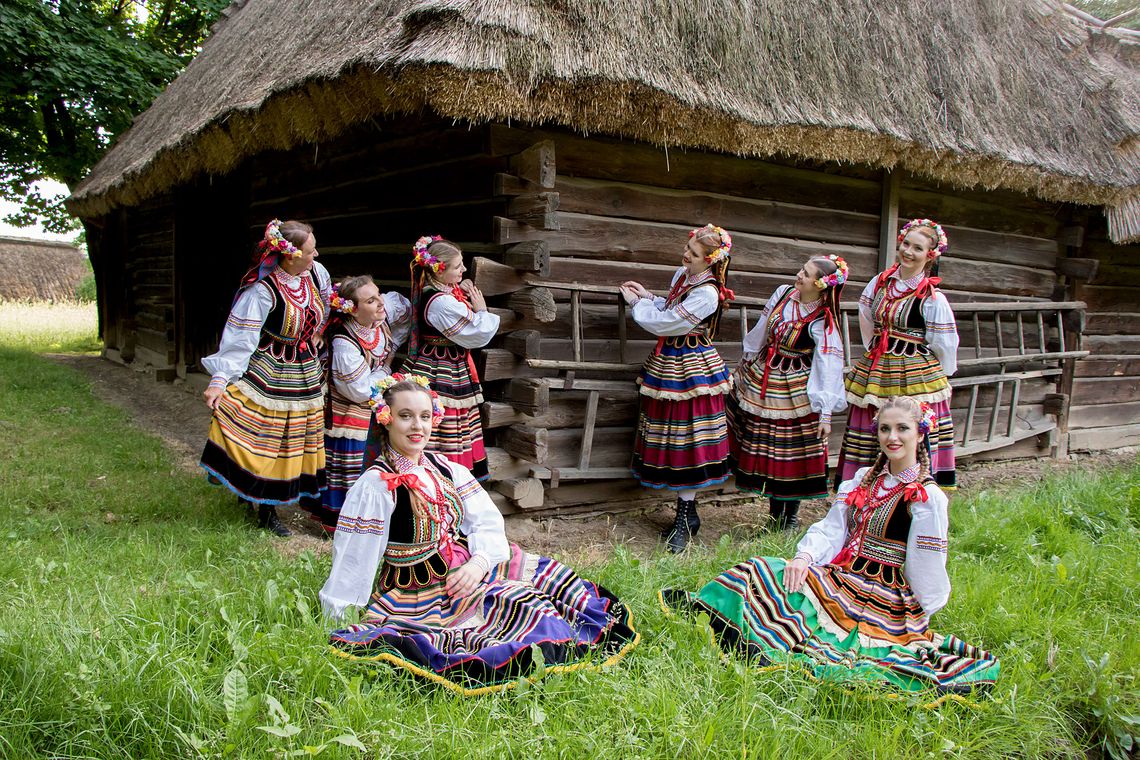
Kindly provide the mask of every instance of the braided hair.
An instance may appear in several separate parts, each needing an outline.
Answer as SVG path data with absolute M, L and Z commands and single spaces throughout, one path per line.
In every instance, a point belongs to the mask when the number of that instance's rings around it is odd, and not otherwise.
M 879 408 L 878 412 L 875 416 L 876 428 L 877 432 L 878 419 L 884 410 L 895 409 L 903 412 L 912 420 L 917 428 L 922 418 L 922 408 L 919 401 L 909 396 L 894 396 L 886 399 Z M 919 466 L 919 472 L 915 482 L 924 483 L 933 482 L 929 449 L 924 440 L 918 440 L 916 455 Z M 859 487 L 869 488 L 887 467 L 888 460 L 884 452 L 880 451 L 873 463 L 860 482 Z

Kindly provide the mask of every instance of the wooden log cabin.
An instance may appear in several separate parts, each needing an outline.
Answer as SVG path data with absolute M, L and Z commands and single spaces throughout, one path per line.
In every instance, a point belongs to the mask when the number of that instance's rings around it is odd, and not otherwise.
M 251 1 L 232 4 L 197 58 L 116 143 L 68 202 L 86 226 L 99 292 L 101 334 L 107 358 L 153 368 L 157 381 L 199 377 L 199 359 L 214 350 L 238 279 L 267 218 L 292 216 L 315 224 L 322 260 L 334 277 L 369 272 L 391 288 L 407 288 L 411 243 L 421 234 L 439 233 L 463 245 L 476 281 L 503 319 L 501 333 L 477 358 L 487 391 L 483 414 L 499 506 L 537 514 L 634 507 L 652 497 L 627 476 L 637 401 L 633 377 L 654 340 L 632 323 L 615 286 L 629 278 L 661 291 L 677 266 L 687 229 L 711 220 L 734 233 L 731 282 L 739 297 L 722 322 L 721 351 L 731 363 L 765 299 L 813 253 L 841 253 L 852 265 L 846 301 L 891 261 L 899 220 L 928 215 L 945 224 L 952 245 L 940 272 L 958 316 L 962 341 L 953 405 L 963 458 L 1046 456 L 1140 444 L 1140 112 L 1136 109 L 1138 39 L 1050 1 L 967 0 L 931 28 L 922 3 L 723 3 L 715 22 L 695 22 L 684 2 L 654 11 L 635 3 L 347 3 L 334 18 L 312 4 Z M 891 44 L 928 29 L 931 49 Z M 850 302 L 844 340 L 858 333 Z

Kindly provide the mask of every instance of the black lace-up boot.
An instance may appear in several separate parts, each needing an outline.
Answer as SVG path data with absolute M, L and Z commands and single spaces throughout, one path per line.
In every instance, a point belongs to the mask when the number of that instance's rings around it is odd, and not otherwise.
M 275 508 L 273 505 L 263 504 L 258 507 L 258 525 L 279 537 L 286 538 L 290 537 L 292 533 L 286 525 L 280 520 Z
M 801 501 L 797 500 L 782 500 L 772 499 L 770 502 L 770 510 L 777 528 L 781 530 L 794 530 L 799 527 L 798 513 Z
M 675 520 L 666 539 L 667 549 L 670 553 L 677 554 L 683 552 L 688 546 L 699 530 L 700 522 L 696 507 L 696 500 L 684 500 L 678 497 Z

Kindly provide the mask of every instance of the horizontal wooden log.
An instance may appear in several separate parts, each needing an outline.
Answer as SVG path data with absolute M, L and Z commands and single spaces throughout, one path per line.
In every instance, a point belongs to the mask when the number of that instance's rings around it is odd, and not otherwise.
M 536 330 L 517 330 L 505 335 L 503 342 L 503 348 L 522 358 L 539 358 L 541 348 L 541 333 Z
M 550 257 L 549 248 L 545 241 L 538 240 L 519 243 L 508 247 L 503 255 L 503 263 L 515 269 L 535 273 L 541 277 L 548 277 L 550 272 Z
M 498 481 L 493 484 L 494 490 L 504 495 L 513 502 L 519 509 L 531 509 L 543 506 L 544 494 L 544 485 L 540 479 L 533 477 L 524 477 Z
M 876 246 L 878 239 L 878 216 L 768 200 L 757 200 L 738 196 L 560 176 L 556 186 L 561 195 L 561 211 L 595 216 L 628 218 L 695 226 L 702 220 L 713 220 L 736 235 L 743 232 L 813 241 Z
M 526 287 L 509 294 L 507 301 L 507 305 L 524 318 L 543 324 L 549 323 L 555 320 L 557 316 L 554 294 L 548 289 L 541 287 Z
M 488 461 L 489 473 L 493 479 L 506 479 L 517 476 L 526 472 L 530 465 L 514 457 L 504 449 L 496 446 L 487 446 L 485 450 Z
M 1126 447 L 1140 446 L 1140 422 L 1112 426 L 1083 429 L 1076 429 L 1070 428 L 1069 439 L 1069 450 L 1074 451 L 1104 451 Z
M 175 359 L 173 350 L 167 351 L 155 351 L 142 345 L 135 345 L 133 351 L 133 360 L 136 364 L 140 363 L 158 369 L 173 368 Z
M 1089 335 L 1140 335 L 1140 312 L 1127 313 L 1121 312 L 1099 312 L 1087 314 L 1084 334 Z
M 1106 312 L 1110 311 L 1133 312 L 1140 312 L 1140 287 L 1078 284 L 1076 290 L 1077 297 L 1086 302 L 1090 312 Z
M 1105 427 L 1117 425 L 1124 421 L 1140 421 L 1140 401 L 1136 400 L 1122 403 L 1106 404 L 1072 405 L 1069 414 L 1070 428 L 1082 428 Z
M 1126 402 L 1140 398 L 1140 376 L 1121 376 L 1117 377 L 1078 377 L 1074 379 L 1073 390 L 1073 402 L 1080 405 Z
M 634 428 L 628 425 L 618 427 L 595 427 L 594 432 L 591 461 L 591 466 L 604 467 L 627 467 L 633 448 Z M 544 464 L 549 468 L 577 467 L 579 463 L 579 454 L 582 442 L 582 428 L 567 428 L 548 431 L 549 456 L 547 460 L 535 464 Z
M 545 464 L 548 460 L 549 449 L 548 445 L 549 435 L 547 430 L 543 428 L 533 428 L 520 425 L 514 425 L 499 432 L 498 439 L 498 445 L 514 457 L 535 464 Z
M 488 430 L 525 422 L 529 420 L 527 416 L 517 410 L 509 403 L 497 401 L 485 401 L 480 408 L 483 428 Z
M 509 202 L 507 216 L 517 222 L 542 230 L 556 230 L 560 228 L 558 217 L 555 213 L 559 206 L 559 194 L 555 192 L 543 192 L 517 196 Z
M 503 196 L 510 197 L 538 191 L 540 189 L 538 185 L 515 175 L 507 173 L 496 173 L 493 178 L 493 194 L 497 196 Z
M 1061 228 L 1058 233 L 1057 238 L 1059 244 L 1063 246 L 1074 248 L 1081 248 L 1083 244 L 1085 235 L 1085 227 L 1081 225 L 1070 225 Z
M 551 189 L 555 187 L 556 175 L 556 150 L 554 141 L 549 139 L 543 139 L 528 146 L 509 158 L 509 166 L 514 174 L 543 188 Z
M 485 428 L 490 429 L 518 424 L 524 424 L 553 430 L 573 427 L 582 428 L 586 412 L 585 392 L 577 391 L 570 392 L 556 391 L 546 411 L 534 416 L 524 414 L 507 402 L 486 402 L 482 409 Z M 631 381 L 629 389 L 616 397 L 612 395 L 602 397 L 598 406 L 595 421 L 598 426 L 628 426 L 636 421 L 638 409 L 636 388 Z
M 482 256 L 475 256 L 472 261 L 473 274 L 472 278 L 476 285 L 484 295 L 489 297 L 516 291 L 526 286 L 521 274 L 514 268 Z
M 1104 354 L 1140 354 L 1140 335 L 1085 335 L 1082 341 L 1082 347 L 1089 351 L 1091 355 Z
M 504 399 L 516 410 L 532 416 L 542 415 L 549 410 L 550 400 L 550 386 L 546 384 L 542 378 L 513 378 L 506 386 Z
M 1076 363 L 1075 378 L 1090 377 L 1109 377 L 1132 376 L 1140 375 L 1140 356 L 1118 355 L 1108 355 L 1090 356 Z
M 1016 234 L 1043 239 L 1056 240 L 1060 224 L 1054 216 L 1044 212 L 1022 211 L 1005 204 L 996 203 L 992 199 L 962 197 L 949 188 L 932 189 L 909 187 L 905 183 L 899 193 L 899 220 L 921 217 L 933 218 L 949 228 L 962 227 Z M 952 246 L 956 245 L 956 240 L 947 229 Z M 1046 268 L 1052 268 L 1054 262 L 1050 259 Z M 1056 257 L 1056 243 L 1052 254 Z
M 496 242 L 504 244 L 518 241 L 539 240 L 546 242 L 552 255 L 670 266 L 678 267 L 691 226 L 560 212 L 558 232 L 549 232 L 503 222 L 496 227 Z M 732 272 L 754 271 L 793 275 L 810 257 L 835 253 L 843 256 L 853 270 L 853 277 L 866 281 L 875 273 L 877 254 L 875 248 L 841 243 L 827 243 L 737 232 L 733 230 Z
M 515 355 L 504 349 L 480 349 L 473 352 L 477 370 L 482 381 L 487 382 L 506 379 L 514 377 L 523 365 Z
M 1064 257 L 1057 260 L 1057 273 L 1071 278 L 1086 281 L 1091 281 L 1095 278 L 1099 265 L 1099 261 L 1094 258 L 1066 258 Z
M 877 180 L 843 175 L 839 172 L 855 173 L 856 168 L 835 166 L 833 172 L 808 169 L 696 150 L 665 150 L 647 144 L 592 135 L 588 138 L 566 132 L 509 127 L 496 123 L 488 128 L 492 155 L 512 155 L 540 138 L 552 140 L 556 145 L 558 174 L 640 184 L 657 187 L 696 189 L 753 198 L 879 214 L 880 185 Z

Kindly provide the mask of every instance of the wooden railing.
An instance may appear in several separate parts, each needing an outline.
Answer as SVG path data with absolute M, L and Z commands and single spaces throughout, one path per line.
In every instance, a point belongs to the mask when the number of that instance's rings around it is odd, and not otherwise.
M 1065 438 L 1075 362 L 1089 353 L 1080 349 L 1085 304 L 1078 302 L 1034 302 L 961 303 L 954 305 L 961 341 L 957 374 L 950 382 L 958 395 L 969 389 L 969 400 L 964 411 L 958 408 L 956 451 L 962 457 L 1011 445 L 1034 436 L 1055 455 L 1065 452 Z M 547 454 L 540 435 L 531 432 L 527 442 L 540 448 L 524 448 L 521 455 L 533 454 L 540 462 L 531 469 L 531 476 L 549 481 L 552 488 L 561 480 L 626 478 L 631 474 L 626 467 L 596 467 L 591 463 L 600 399 L 637 394 L 631 376 L 641 368 L 643 357 L 635 355 L 628 330 L 628 308 L 616 287 L 553 281 L 525 275 L 526 283 L 569 295 L 569 359 L 543 358 L 540 338 L 519 358 L 530 369 L 558 372 L 558 376 L 520 379 L 530 398 L 566 391 L 586 391 L 585 410 L 576 467 L 543 466 Z M 583 319 L 585 298 L 594 306 L 613 299 L 617 338 L 617 361 L 590 359 Z M 722 335 L 717 347 L 732 355 L 749 327 L 750 315 L 759 316 L 765 301 L 740 296 L 727 308 L 737 313 L 733 320 L 727 312 L 721 323 L 739 322 L 738 334 Z M 856 302 L 843 303 L 842 336 L 848 363 L 853 355 L 851 334 L 859 335 Z M 1023 404 L 1023 388 L 1031 384 L 1037 397 L 1043 386 L 1053 385 L 1036 404 Z

